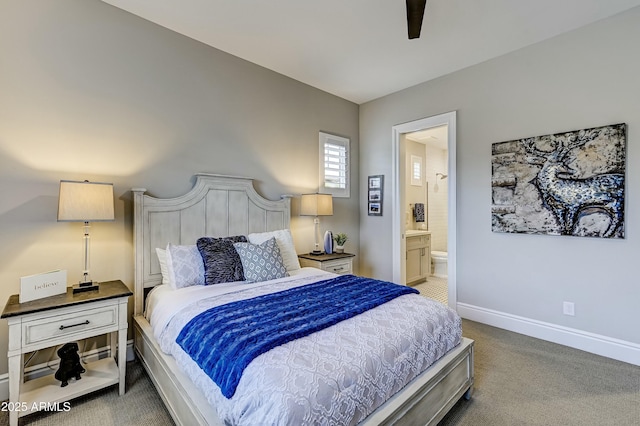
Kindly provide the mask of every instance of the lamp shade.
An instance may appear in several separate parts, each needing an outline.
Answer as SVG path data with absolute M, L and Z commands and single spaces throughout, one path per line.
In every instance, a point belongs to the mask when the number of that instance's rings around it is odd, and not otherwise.
M 113 184 L 83 181 L 66 181 L 62 180 L 60 184 L 58 214 L 58 221 L 83 222 L 110 221 L 114 221 L 114 205 Z
M 333 215 L 333 209 L 332 194 L 317 194 L 303 194 L 301 197 L 301 206 L 300 215 L 307 216 L 329 216 Z

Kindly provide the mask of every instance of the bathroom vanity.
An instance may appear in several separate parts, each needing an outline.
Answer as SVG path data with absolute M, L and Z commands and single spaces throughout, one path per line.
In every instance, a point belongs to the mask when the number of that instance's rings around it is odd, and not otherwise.
M 419 230 L 405 230 L 406 246 L 406 283 L 411 284 L 422 281 L 426 281 L 431 272 L 431 232 Z

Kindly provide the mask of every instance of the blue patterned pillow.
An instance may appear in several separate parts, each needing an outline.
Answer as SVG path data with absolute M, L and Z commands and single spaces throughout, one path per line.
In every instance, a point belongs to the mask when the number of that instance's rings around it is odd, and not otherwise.
M 275 238 L 273 237 L 259 245 L 242 242 L 233 244 L 240 258 L 242 265 L 245 279 L 250 282 L 254 282 L 265 281 L 290 276 L 287 272 Z
M 206 285 L 230 282 L 244 281 L 243 266 L 233 244 L 237 242 L 247 242 L 246 236 L 233 236 L 229 237 L 218 238 L 204 237 L 197 240 L 197 247 L 202 257 L 204 264 L 204 280 Z

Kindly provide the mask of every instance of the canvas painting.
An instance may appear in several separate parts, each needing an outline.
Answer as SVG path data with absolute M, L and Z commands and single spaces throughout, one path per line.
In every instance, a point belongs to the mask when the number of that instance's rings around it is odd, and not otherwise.
M 492 146 L 492 231 L 497 232 L 560 235 L 611 238 L 624 238 L 625 171 L 626 165 L 626 123 L 495 143 Z

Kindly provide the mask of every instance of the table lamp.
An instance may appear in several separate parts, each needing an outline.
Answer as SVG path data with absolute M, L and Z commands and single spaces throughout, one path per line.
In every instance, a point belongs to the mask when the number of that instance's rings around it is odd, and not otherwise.
M 301 197 L 301 206 L 300 215 L 305 216 L 315 216 L 314 220 L 315 228 L 314 232 L 315 242 L 315 249 L 309 254 L 320 255 L 323 253 L 319 247 L 319 216 L 329 216 L 333 215 L 333 209 L 332 194 L 322 194 L 316 193 L 314 194 L 303 194 Z
M 114 205 L 113 184 L 84 181 L 72 181 L 60 180 L 58 215 L 58 222 L 84 222 L 84 262 L 83 279 L 73 287 L 73 293 L 99 289 L 99 283 L 91 280 L 89 273 L 89 249 L 90 245 L 89 222 L 104 221 L 114 221 Z

